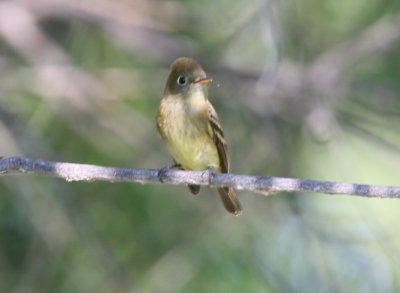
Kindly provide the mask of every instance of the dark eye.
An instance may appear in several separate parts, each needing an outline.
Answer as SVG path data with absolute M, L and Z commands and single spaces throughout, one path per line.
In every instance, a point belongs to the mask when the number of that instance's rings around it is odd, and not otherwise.
M 188 78 L 186 76 L 180 75 L 177 80 L 177 84 L 181 86 L 183 86 L 187 84 L 188 80 Z

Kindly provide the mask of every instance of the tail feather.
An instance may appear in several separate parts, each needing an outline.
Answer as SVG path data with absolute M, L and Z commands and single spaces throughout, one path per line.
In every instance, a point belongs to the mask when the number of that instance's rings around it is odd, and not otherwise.
M 236 196 L 235 191 L 231 188 L 217 188 L 218 191 L 223 204 L 227 211 L 235 215 L 240 215 L 241 211 L 242 213 L 242 208 L 240 203 Z

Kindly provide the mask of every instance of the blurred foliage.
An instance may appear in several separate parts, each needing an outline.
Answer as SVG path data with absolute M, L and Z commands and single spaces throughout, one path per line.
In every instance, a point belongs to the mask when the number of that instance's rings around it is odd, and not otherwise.
M 20 155 L 64 161 L 145 168 L 159 168 L 172 162 L 155 131 L 154 117 L 171 62 L 182 54 L 196 58 L 215 81 L 210 90 L 211 99 L 219 114 L 230 148 L 232 172 L 377 184 L 400 185 L 400 6 L 398 1 L 266 1 L 118 1 L 17 0 L 0 2 L 0 156 Z M 7 176 L 0 178 L 0 292 L 384 292 L 400 291 L 400 241 L 396 225 L 400 218 L 398 200 L 388 200 L 306 194 L 280 194 L 264 198 L 254 194 L 238 192 L 244 207 L 243 216 L 233 217 L 225 212 L 214 191 L 204 187 L 200 196 L 193 197 L 186 188 L 173 186 L 99 183 L 68 183 L 49 178 Z

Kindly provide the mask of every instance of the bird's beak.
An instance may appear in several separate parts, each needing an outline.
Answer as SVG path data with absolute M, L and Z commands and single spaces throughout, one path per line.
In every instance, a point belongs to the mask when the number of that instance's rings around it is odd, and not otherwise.
M 213 81 L 212 78 L 207 78 L 208 77 L 204 78 L 199 78 L 194 81 L 194 84 L 198 84 L 205 85 L 209 84 Z

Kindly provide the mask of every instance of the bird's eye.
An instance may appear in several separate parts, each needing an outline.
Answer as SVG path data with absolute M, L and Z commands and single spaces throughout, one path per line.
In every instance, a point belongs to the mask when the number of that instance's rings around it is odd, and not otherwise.
M 187 84 L 188 80 L 188 78 L 186 76 L 180 75 L 177 80 L 177 84 L 181 86 L 183 86 Z

